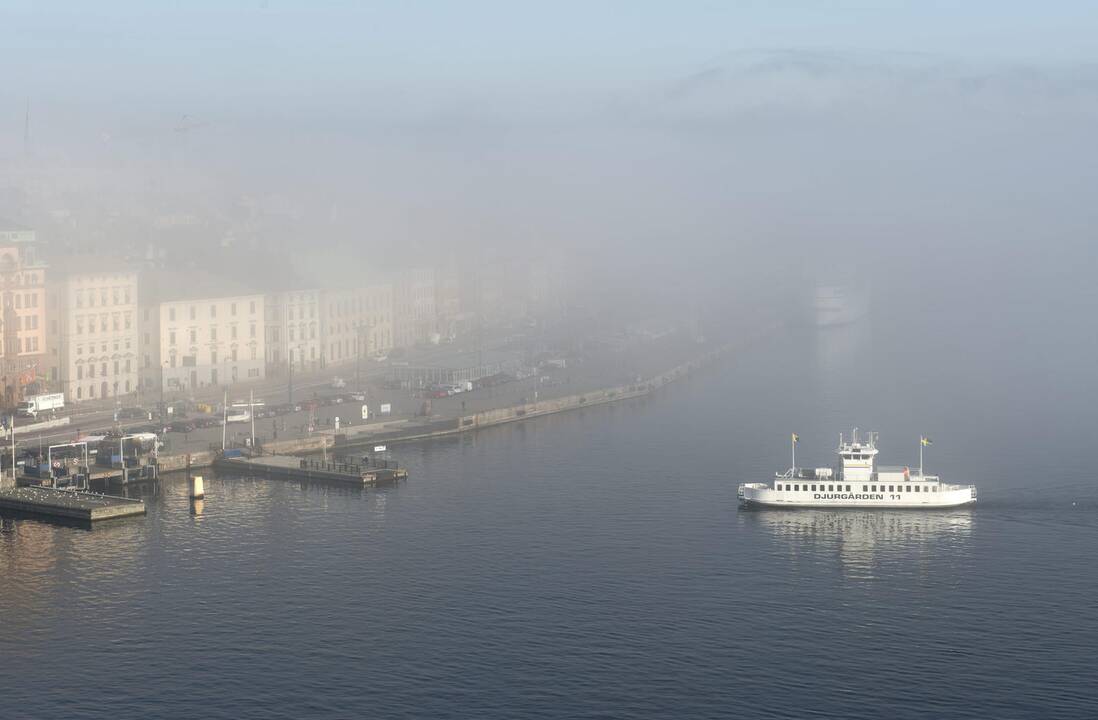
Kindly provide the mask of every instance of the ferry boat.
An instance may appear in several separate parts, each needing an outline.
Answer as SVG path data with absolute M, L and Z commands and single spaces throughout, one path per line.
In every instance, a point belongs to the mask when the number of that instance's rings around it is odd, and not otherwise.
M 943 483 L 939 476 L 924 474 L 922 468 L 922 449 L 931 442 L 926 438 L 920 438 L 920 467 L 916 470 L 902 466 L 876 466 L 878 433 L 870 432 L 865 439 L 859 440 L 856 428 L 848 441 L 840 434 L 838 453 L 839 467 L 797 468 L 795 460 L 796 434 L 792 436 L 794 465 L 785 473 L 776 473 L 771 483 L 744 483 L 739 485 L 738 498 L 743 506 L 785 508 L 805 507 L 824 508 L 856 507 L 863 508 L 943 508 L 974 504 L 977 498 L 976 486 Z

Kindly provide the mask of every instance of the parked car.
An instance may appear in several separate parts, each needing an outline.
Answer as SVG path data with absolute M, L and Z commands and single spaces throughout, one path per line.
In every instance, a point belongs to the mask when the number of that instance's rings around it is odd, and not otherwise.
M 195 428 L 203 428 L 220 427 L 222 424 L 222 419 L 217 416 L 209 415 L 211 416 L 204 416 L 197 418 L 192 421 L 183 421 L 186 422 L 190 422 Z
M 133 433 L 149 433 L 162 434 L 169 431 L 169 426 L 163 423 L 157 422 L 153 422 L 132 427 L 128 429 Z
M 138 420 L 151 420 L 152 414 L 144 408 L 135 406 L 136 407 L 125 407 L 116 409 L 115 416 L 117 420 L 131 419 Z
M 354 391 L 348 394 L 348 396 L 350 401 L 359 402 L 365 402 L 367 398 L 367 395 L 365 391 Z
M 188 433 L 192 432 L 197 428 L 193 422 L 185 420 L 176 420 L 171 423 L 169 427 L 169 432 L 182 433 Z
M 331 383 L 331 387 L 335 389 L 341 389 L 346 387 L 346 382 L 343 378 L 339 377 L 334 377 Z
M 298 403 L 287 403 L 274 406 L 272 409 L 276 415 L 282 415 L 289 414 L 301 411 L 301 405 Z
M 261 419 L 274 418 L 277 414 L 275 407 L 257 407 L 254 412 L 254 417 L 257 419 Z

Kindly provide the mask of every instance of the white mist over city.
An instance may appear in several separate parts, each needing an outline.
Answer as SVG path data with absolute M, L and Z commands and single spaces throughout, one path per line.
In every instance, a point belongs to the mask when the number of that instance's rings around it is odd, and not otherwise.
M 1097 703 L 1088 660 L 1098 636 L 1093 565 L 1098 494 L 1091 479 L 1098 353 L 1094 187 L 1098 184 L 1098 10 L 1087 3 L 852 1 L 420 3 L 275 0 L 93 3 L 7 1 L 0 4 L 5 40 L 0 102 L 0 612 L 8 714 L 20 717 L 462 717 L 1083 718 Z

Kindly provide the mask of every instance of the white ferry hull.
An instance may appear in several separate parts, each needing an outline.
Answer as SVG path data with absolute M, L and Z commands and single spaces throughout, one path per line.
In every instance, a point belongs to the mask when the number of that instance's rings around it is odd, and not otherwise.
M 746 484 L 740 487 L 740 500 L 743 505 L 749 507 L 784 508 L 853 508 L 911 509 L 952 508 L 976 503 L 976 493 L 974 488 L 967 486 L 948 489 L 944 488 L 937 492 L 919 492 L 915 493 L 901 492 L 845 492 L 777 491 L 765 484 Z

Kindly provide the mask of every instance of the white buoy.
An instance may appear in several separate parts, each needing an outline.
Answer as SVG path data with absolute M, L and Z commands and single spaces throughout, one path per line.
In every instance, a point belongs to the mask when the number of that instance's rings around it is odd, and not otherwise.
M 196 500 L 204 498 L 203 478 L 200 476 L 193 476 L 191 479 L 191 498 Z

